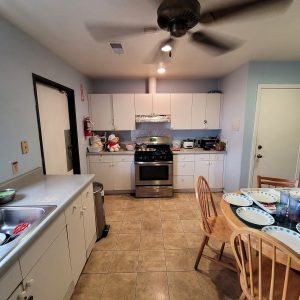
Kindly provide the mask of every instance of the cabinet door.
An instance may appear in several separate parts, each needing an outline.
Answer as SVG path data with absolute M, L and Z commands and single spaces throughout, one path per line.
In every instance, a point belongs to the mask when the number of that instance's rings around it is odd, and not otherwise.
M 102 163 L 90 163 L 89 165 L 89 169 L 91 174 L 95 174 L 95 176 L 94 180 L 99 182 L 103 184 L 104 190 L 113 190 L 113 176 L 112 163 L 110 162 L 104 162 Z
M 131 190 L 133 189 L 134 181 L 132 174 L 133 176 L 134 163 L 132 162 L 118 162 L 114 163 L 113 171 L 114 175 L 114 190 Z
M 190 189 L 194 188 L 194 184 L 193 181 L 194 177 L 192 176 L 179 176 L 175 175 L 173 178 L 174 184 L 174 189 Z
M 89 111 L 92 121 L 94 124 L 94 130 L 114 130 L 113 125 L 113 119 L 112 100 L 112 96 L 109 94 L 93 94 L 89 95 Z
M 93 194 L 93 188 L 91 183 L 82 193 L 82 208 L 84 212 L 84 225 L 85 241 L 85 245 L 87 251 L 88 249 L 91 244 L 96 232 L 95 215 L 95 210 Z
M 209 167 L 210 162 L 208 161 L 196 161 L 195 164 L 195 174 L 194 172 L 195 179 L 195 181 L 198 176 L 203 176 L 208 182 L 209 180 Z
M 220 128 L 220 118 L 221 98 L 221 94 L 207 94 L 206 109 L 206 115 L 207 125 L 207 129 L 216 129 Z
M 192 129 L 202 129 L 206 128 L 205 119 L 206 121 L 206 95 L 208 94 L 202 93 L 200 94 L 193 94 L 192 113 Z
M 170 115 L 171 113 L 171 109 L 170 94 L 153 94 L 153 113 L 157 115 Z
M 67 223 L 67 227 L 69 246 L 70 258 L 71 260 L 72 272 L 75 285 L 85 264 L 86 260 L 86 249 L 85 244 L 84 225 L 83 214 L 81 204 L 81 196 L 79 196 L 65 211 Z
M 208 183 L 209 181 L 210 188 L 221 189 L 223 188 L 223 161 L 210 161 L 209 172 L 209 178 Z
M 68 243 L 66 229 L 64 229 L 43 255 L 24 280 L 24 285 L 28 299 L 31 295 L 35 299 L 51 300 L 56 299 L 64 299 L 72 281 L 72 275 L 71 271 L 68 247 Z
M 174 129 L 191 129 L 191 124 L 192 102 L 192 94 L 171 94 L 171 128 Z
M 134 94 L 114 94 L 113 97 L 113 103 L 114 125 L 114 130 L 135 130 L 135 113 L 134 98 Z
M 135 94 L 135 114 L 138 115 L 151 115 L 152 113 L 152 94 Z
M 174 175 L 194 175 L 194 162 L 176 162 L 175 160 L 173 167 Z

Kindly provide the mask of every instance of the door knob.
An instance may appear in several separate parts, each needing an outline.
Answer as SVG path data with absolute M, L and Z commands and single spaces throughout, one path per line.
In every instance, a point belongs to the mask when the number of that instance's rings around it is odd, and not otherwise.
M 263 157 L 261 154 L 258 154 L 257 157 L 259 159 Z
M 262 149 L 262 145 L 258 145 L 258 150 L 261 150 Z

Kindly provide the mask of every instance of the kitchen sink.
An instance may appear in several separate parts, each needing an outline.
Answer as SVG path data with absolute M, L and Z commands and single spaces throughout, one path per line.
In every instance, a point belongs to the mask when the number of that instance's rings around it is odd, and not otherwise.
M 27 235 L 39 224 L 52 212 L 55 210 L 56 206 L 28 206 L 24 207 L 8 206 L 0 206 L 0 232 L 6 234 L 8 237 L 13 234 L 13 231 L 16 226 L 23 223 L 27 223 L 30 225 L 13 239 L 12 239 L 7 243 L 4 242 L 0 247 L 0 261 L 11 251 L 15 248 L 22 239 Z

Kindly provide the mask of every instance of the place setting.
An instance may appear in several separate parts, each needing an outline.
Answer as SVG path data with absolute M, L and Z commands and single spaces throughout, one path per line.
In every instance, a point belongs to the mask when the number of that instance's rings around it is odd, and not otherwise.
M 280 190 L 278 195 L 255 189 L 252 193 L 249 188 L 244 194 L 233 193 L 223 194 L 223 200 L 230 204 L 231 209 L 236 216 L 244 223 L 248 226 L 262 231 L 263 232 L 272 236 L 287 245 L 296 252 L 300 254 L 300 199 L 299 194 L 289 190 Z M 267 211 L 271 210 L 263 208 L 265 204 L 272 206 L 272 214 Z

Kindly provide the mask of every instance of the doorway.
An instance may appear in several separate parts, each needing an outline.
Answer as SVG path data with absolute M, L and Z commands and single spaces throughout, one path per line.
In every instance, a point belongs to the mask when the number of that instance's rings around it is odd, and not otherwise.
M 252 169 L 250 175 L 252 187 L 257 187 L 257 175 L 293 179 L 299 179 L 300 166 L 300 124 L 299 120 L 300 106 L 300 85 L 287 86 L 281 85 L 259 85 L 258 90 L 256 115 L 252 154 Z
M 38 126 L 43 169 L 43 173 L 49 175 L 80 174 L 80 166 L 78 141 L 74 91 L 69 88 L 35 74 L 33 74 L 33 80 Z

